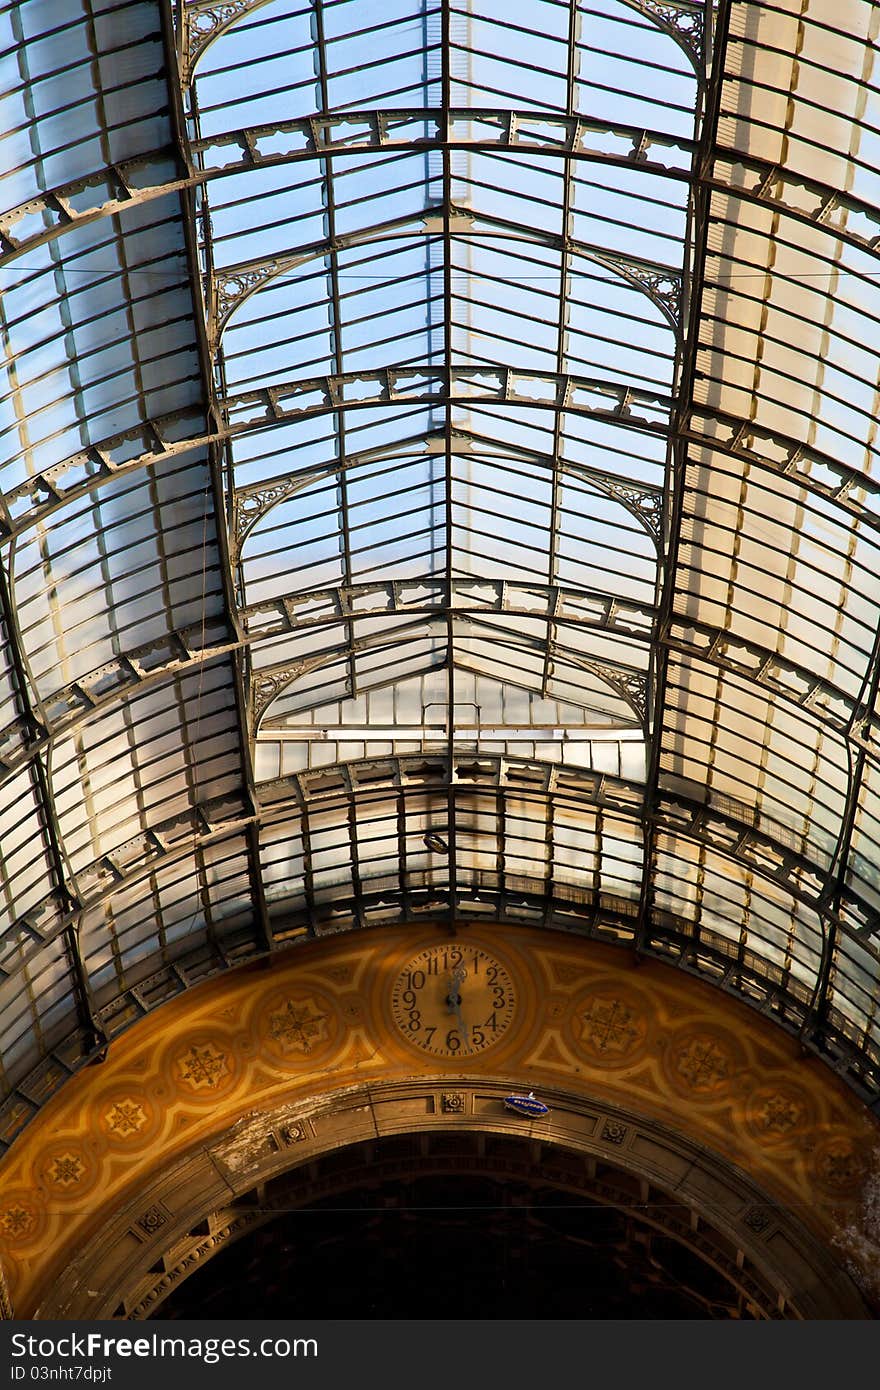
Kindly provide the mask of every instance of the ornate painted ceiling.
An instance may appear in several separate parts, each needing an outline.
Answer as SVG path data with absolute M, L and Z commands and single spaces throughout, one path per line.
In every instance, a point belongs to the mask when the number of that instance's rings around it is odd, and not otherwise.
M 701 977 L 779 1023 L 875 1107 L 880 1088 L 877 1009 L 880 805 L 880 453 L 876 427 L 880 357 L 880 101 L 875 64 L 880 8 L 862 1 L 664 0 L 1 0 L 3 99 L 0 220 L 0 1074 L 6 1147 L 68 1078 L 135 1021 L 206 978 L 329 933 L 428 921 L 517 923 L 597 939 Z

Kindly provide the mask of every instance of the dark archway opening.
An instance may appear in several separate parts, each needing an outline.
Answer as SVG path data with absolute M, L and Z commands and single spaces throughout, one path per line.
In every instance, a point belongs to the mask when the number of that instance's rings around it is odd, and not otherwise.
M 615 1319 L 733 1319 L 772 1316 L 770 1289 L 762 1307 L 737 1287 L 735 1263 L 724 1273 L 723 1238 L 706 1228 L 694 1229 L 692 1216 L 666 1195 L 608 1164 L 590 1176 L 582 1159 L 521 1141 L 486 1142 L 482 1136 L 464 1134 L 440 1141 L 414 1135 L 350 1147 L 251 1194 L 256 1224 L 177 1285 L 152 1316 L 161 1319 L 209 1318 L 470 1319 L 540 1318 Z

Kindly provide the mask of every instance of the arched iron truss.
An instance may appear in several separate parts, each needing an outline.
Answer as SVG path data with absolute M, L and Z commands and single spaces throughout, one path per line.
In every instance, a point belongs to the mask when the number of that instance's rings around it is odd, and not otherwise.
M 0 858 L 0 1143 L 8 1145 L 46 1097 L 136 1018 L 210 974 L 324 933 L 400 921 L 516 920 L 602 939 L 697 974 L 767 1013 L 828 1062 L 874 1107 L 880 1095 L 880 760 L 876 730 L 880 697 L 880 167 L 879 9 L 856 0 L 704 0 L 186 0 L 0 0 L 7 128 L 0 209 Z

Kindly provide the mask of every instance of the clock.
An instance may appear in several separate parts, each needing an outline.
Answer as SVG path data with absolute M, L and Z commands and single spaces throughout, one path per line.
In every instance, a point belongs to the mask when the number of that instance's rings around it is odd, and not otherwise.
M 454 1058 L 482 1053 L 500 1041 L 512 1023 L 516 1005 L 515 987 L 509 971 L 495 956 L 481 947 L 465 945 L 459 940 L 429 946 L 408 960 L 394 978 L 391 993 L 391 1012 L 395 1025 L 406 1042 L 432 1056 Z

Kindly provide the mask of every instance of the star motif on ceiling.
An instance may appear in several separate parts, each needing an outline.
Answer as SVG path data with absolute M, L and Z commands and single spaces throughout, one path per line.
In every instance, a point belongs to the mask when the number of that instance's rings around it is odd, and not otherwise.
M 699 1037 L 691 1040 L 678 1054 L 676 1061 L 676 1070 L 680 1077 L 692 1088 L 706 1090 L 713 1089 L 730 1076 L 731 1062 L 713 1038 Z
M 786 1133 L 796 1125 L 802 1114 L 802 1107 L 789 1097 L 782 1094 L 776 1093 L 766 1099 L 758 1112 L 759 1125 L 764 1131 L 782 1134 Z
M 130 1098 L 123 1098 L 112 1106 L 105 1114 L 105 1121 L 110 1131 L 124 1138 L 138 1132 L 146 1123 L 146 1115 L 142 1105 Z
M 16 1205 L 7 1209 L 0 1218 L 0 1227 L 7 1236 L 16 1237 L 27 1234 L 35 1226 L 35 1218 L 33 1212 L 20 1205 Z
M 600 1053 L 624 1054 L 632 1049 L 641 1034 L 633 1012 L 619 999 L 594 999 L 580 1015 L 580 1040 Z
M 182 1080 L 194 1090 L 211 1089 L 217 1087 L 222 1079 L 229 1071 L 226 1055 L 209 1043 L 202 1046 L 192 1044 L 184 1055 L 177 1060 Z
M 319 1011 L 313 999 L 309 998 L 298 1002 L 291 999 L 286 1000 L 282 1008 L 269 1015 L 270 1036 L 285 1050 L 295 1050 L 306 1054 L 310 1052 L 315 1044 L 327 1038 L 327 1017 Z
M 49 1176 L 51 1181 L 65 1187 L 72 1186 L 79 1182 L 85 1170 L 85 1166 L 82 1160 L 76 1155 L 70 1152 L 65 1152 L 53 1160 Z

